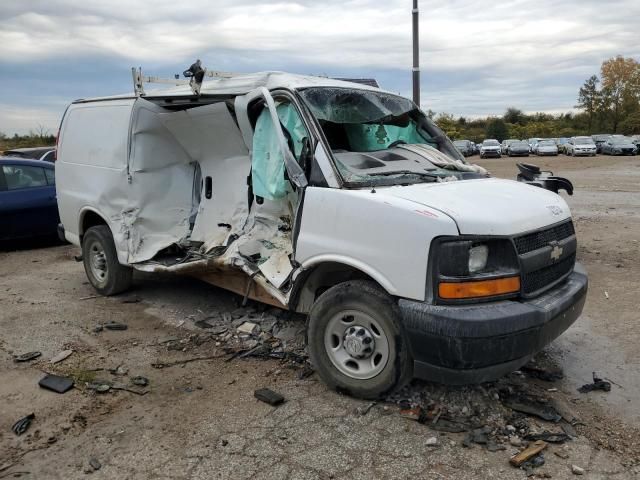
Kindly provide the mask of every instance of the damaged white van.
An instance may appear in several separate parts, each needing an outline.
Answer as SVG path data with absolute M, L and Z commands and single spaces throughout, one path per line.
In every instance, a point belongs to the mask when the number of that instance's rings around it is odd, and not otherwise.
M 310 357 L 320 376 L 329 386 L 365 398 L 381 397 L 415 376 L 446 383 L 464 383 L 491 380 L 518 368 L 571 325 L 581 313 L 587 292 L 587 276 L 576 260 L 576 237 L 568 206 L 560 196 L 543 189 L 512 181 L 490 178 L 482 168 L 467 164 L 448 138 L 408 99 L 368 86 L 324 78 L 274 73 L 260 73 L 205 81 L 198 95 L 186 86 L 133 95 L 74 101 L 67 109 L 60 127 L 57 167 L 57 185 L 62 234 L 81 248 L 87 277 L 99 293 L 111 296 L 130 287 L 133 271 L 186 273 L 253 299 L 309 315 L 307 334 Z

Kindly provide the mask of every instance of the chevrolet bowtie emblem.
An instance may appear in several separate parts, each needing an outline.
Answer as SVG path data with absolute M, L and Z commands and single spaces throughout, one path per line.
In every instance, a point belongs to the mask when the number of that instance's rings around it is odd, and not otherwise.
M 553 245 L 553 247 L 551 251 L 550 256 L 553 261 L 557 261 L 561 257 L 563 252 L 563 248 L 558 245 Z

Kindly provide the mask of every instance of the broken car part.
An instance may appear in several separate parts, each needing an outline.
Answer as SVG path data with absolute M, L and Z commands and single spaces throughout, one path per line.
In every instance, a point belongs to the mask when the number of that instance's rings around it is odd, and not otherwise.
M 547 443 L 541 440 L 539 440 L 529 445 L 527 448 L 510 458 L 510 464 L 516 467 L 519 467 L 527 461 L 537 455 L 545 449 L 548 445 Z
M 267 388 L 263 388 L 255 391 L 254 396 L 259 400 L 273 406 L 277 406 L 284 403 L 285 399 L 282 395 Z
M 27 362 L 38 358 L 42 355 L 42 353 L 38 351 L 32 351 L 34 352 L 30 352 L 14 356 L 14 362 L 19 363 L 23 362 Z
M 64 393 L 73 388 L 75 381 L 71 378 L 50 374 L 45 375 L 38 383 L 40 387 L 59 393 Z
M 582 386 L 577 390 L 581 393 L 587 393 L 591 391 L 599 390 L 607 392 L 611 391 L 611 383 L 607 381 L 602 379 L 594 372 L 592 374 L 593 378 L 593 382 Z
M 19 436 L 26 432 L 35 416 L 34 412 L 24 417 L 19 420 L 12 426 L 12 430 L 15 435 Z

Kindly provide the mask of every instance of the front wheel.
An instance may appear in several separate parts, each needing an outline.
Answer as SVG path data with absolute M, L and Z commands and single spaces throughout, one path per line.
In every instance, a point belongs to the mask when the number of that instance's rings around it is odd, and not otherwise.
M 405 333 L 400 320 L 400 314 L 395 300 L 373 282 L 359 280 L 342 283 L 331 288 L 318 297 L 310 312 L 307 332 L 310 357 L 320 377 L 331 388 L 360 398 L 375 399 L 383 397 L 408 382 L 412 377 L 413 363 Z
M 93 287 L 102 295 L 109 296 L 120 293 L 130 288 L 132 281 L 132 268 L 121 265 L 118 260 L 115 246 L 111 231 L 105 224 L 89 228 L 82 239 L 82 254 L 85 271 L 88 278 Z

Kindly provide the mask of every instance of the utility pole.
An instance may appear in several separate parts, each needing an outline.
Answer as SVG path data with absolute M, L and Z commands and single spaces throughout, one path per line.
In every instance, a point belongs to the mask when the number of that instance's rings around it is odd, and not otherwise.
M 418 0 L 413 0 L 412 19 L 413 47 L 413 66 L 412 70 L 413 92 L 413 101 L 419 108 L 420 104 L 420 78 L 419 55 L 419 17 Z

